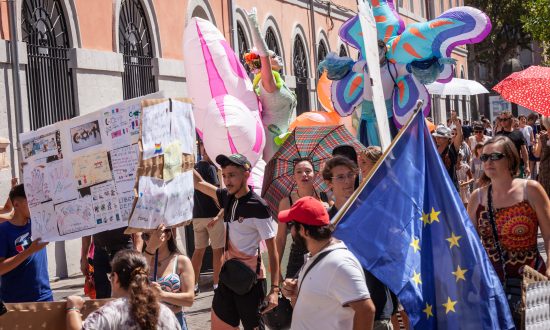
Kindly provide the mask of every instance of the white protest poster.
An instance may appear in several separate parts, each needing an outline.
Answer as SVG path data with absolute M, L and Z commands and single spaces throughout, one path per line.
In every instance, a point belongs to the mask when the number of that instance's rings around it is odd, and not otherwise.
M 140 140 L 143 152 L 142 157 L 139 161 L 138 197 L 131 215 L 128 232 L 154 229 L 163 224 L 168 227 L 175 227 L 192 218 L 194 187 L 192 169 L 194 161 L 195 143 L 196 134 L 191 104 L 186 100 L 168 100 L 162 99 L 147 101 L 142 110 L 142 128 Z M 164 130 L 161 134 L 160 130 Z
M 112 167 L 112 172 L 119 192 L 124 192 L 131 191 L 135 185 L 136 177 L 136 171 L 138 164 L 139 152 L 137 143 L 132 145 L 112 150 L 110 154 Z
M 170 129 L 171 120 L 170 101 L 166 99 L 166 101 L 151 105 L 144 108 L 142 112 L 142 135 L 143 159 L 147 159 L 164 154 L 163 153 L 163 148 L 166 148 L 170 143 L 171 138 Z
M 153 177 L 141 176 L 139 179 L 139 187 L 138 200 L 131 216 L 130 223 L 131 227 L 136 227 L 144 229 L 154 229 L 164 222 L 164 216 L 167 199 L 164 188 L 164 181 Z
M 193 176 L 193 172 L 188 171 L 175 177 L 171 180 L 165 183 L 165 192 L 167 196 L 167 202 L 164 216 L 166 226 L 175 226 L 182 222 L 182 220 L 187 220 L 192 217 L 193 207 L 194 187 Z
M 21 147 L 25 164 L 23 168 L 23 181 L 28 198 L 31 215 L 32 236 L 49 242 L 67 240 L 95 234 L 104 231 L 127 226 L 135 195 L 133 189 L 136 183 L 139 154 L 138 142 L 140 129 L 141 101 L 149 97 L 125 101 L 109 107 L 32 131 L 20 134 Z M 162 93 L 155 93 L 153 97 L 162 97 Z

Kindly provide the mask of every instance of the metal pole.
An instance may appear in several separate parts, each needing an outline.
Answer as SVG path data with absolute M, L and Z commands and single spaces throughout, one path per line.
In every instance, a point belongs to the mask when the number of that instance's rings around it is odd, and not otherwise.
M 16 175 L 14 155 L 16 149 L 19 154 L 20 146 L 19 134 L 23 132 L 22 113 L 22 107 L 21 88 L 19 66 L 20 66 L 17 42 L 18 40 L 17 31 L 16 0 L 7 0 L 9 11 L 8 15 L 10 32 L 10 50 L 12 69 L 12 76 L 14 99 L 16 130 L 16 143 L 12 145 L 11 158 L 12 172 L 12 176 Z M 7 124 L 11 126 L 11 122 Z

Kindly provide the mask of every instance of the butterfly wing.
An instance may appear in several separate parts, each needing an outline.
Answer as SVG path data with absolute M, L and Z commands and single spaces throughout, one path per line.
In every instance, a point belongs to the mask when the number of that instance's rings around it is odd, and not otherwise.
M 420 83 L 412 74 L 397 77 L 393 98 L 394 120 L 398 128 L 402 127 L 412 115 L 416 105 L 417 100 L 421 100 L 424 102 L 423 107 L 424 116 L 428 116 L 430 111 L 430 96 L 425 86 Z

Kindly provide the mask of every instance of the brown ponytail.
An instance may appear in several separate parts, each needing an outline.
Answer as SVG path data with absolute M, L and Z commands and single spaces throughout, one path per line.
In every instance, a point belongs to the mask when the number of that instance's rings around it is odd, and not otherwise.
M 117 274 L 122 288 L 128 291 L 129 295 L 130 309 L 130 316 L 143 330 L 156 329 L 158 322 L 160 309 L 157 295 L 150 285 L 148 277 L 148 267 L 147 262 L 144 256 L 138 252 L 133 250 L 122 250 L 117 253 L 113 259 L 112 264 L 112 271 Z

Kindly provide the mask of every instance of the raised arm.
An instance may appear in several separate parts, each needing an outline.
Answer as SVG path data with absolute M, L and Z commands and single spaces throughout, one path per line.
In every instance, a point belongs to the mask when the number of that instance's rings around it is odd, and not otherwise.
M 216 201 L 218 200 L 217 197 L 216 192 L 218 188 L 204 180 L 200 174 L 194 169 L 193 171 L 194 187 L 197 190 L 207 195 Z
M 272 93 L 277 90 L 277 86 L 275 80 L 273 76 L 268 47 L 261 33 L 257 19 L 257 13 L 256 8 L 252 8 L 251 12 L 248 15 L 248 20 L 252 28 L 252 35 L 253 43 L 257 50 L 260 57 L 261 67 L 260 74 L 261 72 L 261 82 L 263 87 L 268 93 Z

